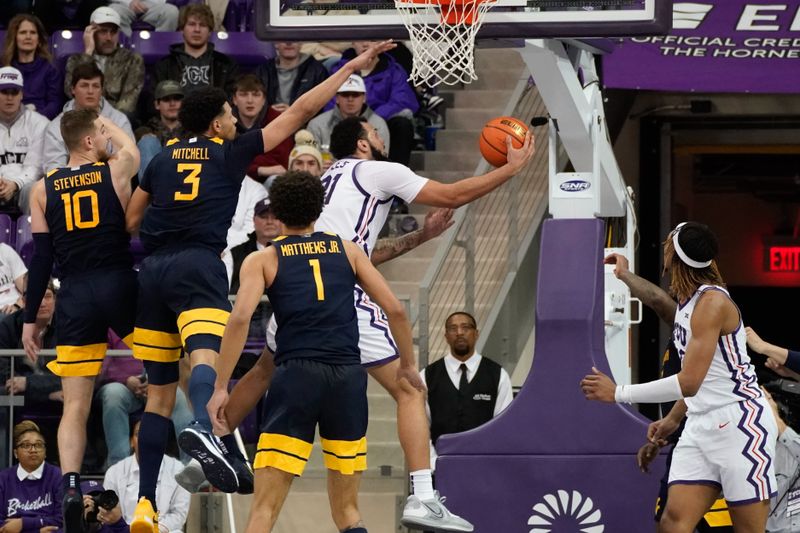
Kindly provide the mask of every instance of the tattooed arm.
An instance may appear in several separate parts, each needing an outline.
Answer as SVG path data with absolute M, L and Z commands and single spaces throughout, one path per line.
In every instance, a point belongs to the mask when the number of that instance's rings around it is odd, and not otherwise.
M 372 265 L 377 265 L 399 256 L 415 248 L 421 244 L 441 234 L 455 223 L 452 219 L 454 210 L 446 208 L 439 208 L 431 211 L 427 214 L 422 228 L 402 236 L 394 238 L 385 238 L 378 240 L 371 256 Z

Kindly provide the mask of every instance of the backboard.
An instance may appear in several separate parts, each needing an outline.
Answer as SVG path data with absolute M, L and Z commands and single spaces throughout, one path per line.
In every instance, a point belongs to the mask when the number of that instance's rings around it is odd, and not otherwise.
M 671 0 L 498 0 L 497 5 L 490 10 L 477 39 L 497 38 L 510 39 L 555 37 L 564 38 L 583 38 L 666 34 L 671 26 Z M 399 17 L 392 1 L 347 0 L 339 2 L 315 0 L 256 0 L 256 35 L 262 39 L 274 41 L 316 41 L 333 40 L 342 41 L 380 39 L 408 39 L 408 34 Z M 431 24 L 438 24 L 439 20 L 432 16 Z

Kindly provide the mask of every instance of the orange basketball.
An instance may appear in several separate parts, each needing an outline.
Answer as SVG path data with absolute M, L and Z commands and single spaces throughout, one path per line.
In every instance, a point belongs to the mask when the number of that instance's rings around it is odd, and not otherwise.
M 505 116 L 492 119 L 483 127 L 479 141 L 480 152 L 485 160 L 495 167 L 503 166 L 507 161 L 506 136 L 510 135 L 512 138 L 512 144 L 515 148 L 519 148 L 523 145 L 525 138 L 528 133 L 528 128 L 524 122 L 512 117 Z

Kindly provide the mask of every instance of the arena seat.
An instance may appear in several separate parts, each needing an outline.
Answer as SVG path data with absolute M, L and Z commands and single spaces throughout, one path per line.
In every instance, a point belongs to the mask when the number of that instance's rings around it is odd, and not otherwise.
M 15 237 L 16 235 L 15 224 L 10 215 L 1 212 L 0 217 L 0 241 L 14 248 Z
M 65 70 L 67 59 L 72 55 L 78 53 L 83 53 L 84 47 L 82 32 L 77 30 L 61 30 L 56 32 L 51 36 L 50 41 L 51 48 L 56 66 L 63 72 Z
M 275 52 L 274 47 L 271 43 L 259 40 L 253 32 L 216 32 L 211 37 L 211 41 L 214 45 L 216 50 L 229 56 L 237 62 L 242 71 L 246 72 L 254 69 L 266 61 L 266 60 L 275 56 Z
M 182 36 L 180 32 L 161 32 L 139 31 L 133 33 L 130 39 L 130 48 L 134 51 L 142 55 L 146 66 L 151 65 L 168 54 L 170 45 L 182 42 Z
M 28 267 L 33 254 L 34 248 L 30 223 L 30 217 L 25 215 L 18 218 L 16 225 L 15 249 L 22 259 Z

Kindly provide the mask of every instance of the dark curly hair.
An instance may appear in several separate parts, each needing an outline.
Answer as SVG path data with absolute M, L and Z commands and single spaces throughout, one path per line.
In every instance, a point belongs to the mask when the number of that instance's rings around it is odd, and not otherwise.
M 319 216 L 323 210 L 325 192 L 319 178 L 313 176 L 307 172 L 301 171 L 289 171 L 275 179 L 269 190 L 270 201 L 272 210 L 276 218 L 289 228 L 304 228 L 312 224 Z
M 224 105 L 227 101 L 227 95 L 223 90 L 215 87 L 206 87 L 195 90 L 184 98 L 179 113 L 179 120 L 184 129 L 191 135 L 199 135 L 206 132 L 215 118 L 223 114 L 224 110 Z
M 329 149 L 335 159 L 340 159 L 354 155 L 356 153 L 358 140 L 367 138 L 367 133 L 362 124 L 368 121 L 364 118 L 365 117 L 353 117 L 345 118 L 334 127 L 331 133 L 331 139 Z

